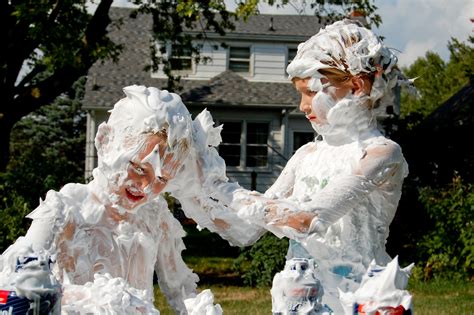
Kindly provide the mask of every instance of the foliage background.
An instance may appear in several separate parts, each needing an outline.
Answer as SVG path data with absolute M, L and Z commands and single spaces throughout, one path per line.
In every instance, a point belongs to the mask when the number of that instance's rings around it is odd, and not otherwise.
M 2 251 L 19 236 L 25 233 L 31 221 L 23 217 L 38 206 L 40 198 L 43 198 L 49 189 L 58 190 L 65 184 L 71 182 L 84 183 L 85 131 L 86 116 L 79 101 L 84 92 L 85 78 L 81 78 L 70 90 L 59 97 L 53 104 L 45 106 L 25 117 L 16 124 L 11 134 L 11 158 L 6 171 L 0 174 L 0 221 L 4 224 L 0 232 L 0 247 Z

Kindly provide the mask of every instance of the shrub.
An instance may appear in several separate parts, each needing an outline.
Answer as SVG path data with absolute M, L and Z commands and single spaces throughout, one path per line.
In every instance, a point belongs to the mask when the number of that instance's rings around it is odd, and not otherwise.
M 434 277 L 454 279 L 472 278 L 473 274 L 474 248 L 474 192 L 472 184 L 465 184 L 459 176 L 455 175 L 451 184 L 447 187 L 440 190 L 436 190 L 430 187 L 425 187 L 420 190 L 420 199 L 432 221 L 433 227 L 422 239 L 418 244 L 420 251 L 420 255 L 423 262 L 423 270 L 424 278 L 427 279 Z
M 263 286 L 271 286 L 274 275 L 283 269 L 286 260 L 285 258 L 288 248 L 288 239 L 279 239 L 272 234 L 266 233 L 262 238 L 251 247 L 244 249 L 234 263 L 234 268 L 238 270 L 242 277 L 246 285 L 262 287 Z

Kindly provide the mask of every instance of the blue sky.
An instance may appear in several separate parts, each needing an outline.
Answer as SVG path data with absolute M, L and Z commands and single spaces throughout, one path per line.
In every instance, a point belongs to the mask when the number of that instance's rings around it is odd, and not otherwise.
M 404 66 L 410 65 L 416 58 L 424 56 L 428 50 L 438 53 L 445 61 L 450 57 L 447 48 L 447 44 L 450 38 L 454 37 L 462 41 L 466 41 L 469 35 L 474 35 L 474 24 L 469 20 L 474 18 L 474 0 L 375 0 L 375 4 L 378 8 L 377 12 L 382 16 L 382 26 L 373 30 L 379 35 L 384 36 L 386 45 L 399 51 L 399 65 Z M 289 5 L 282 9 L 260 3 L 259 9 L 262 14 L 268 13 L 277 14 L 297 14 L 295 8 Z M 293 0 L 294 5 L 301 8 L 301 3 L 311 3 L 311 0 Z M 236 0 L 225 0 L 230 9 Z M 305 9 L 306 14 L 312 14 L 308 4 Z M 115 3 L 125 3 L 129 0 L 115 0 Z

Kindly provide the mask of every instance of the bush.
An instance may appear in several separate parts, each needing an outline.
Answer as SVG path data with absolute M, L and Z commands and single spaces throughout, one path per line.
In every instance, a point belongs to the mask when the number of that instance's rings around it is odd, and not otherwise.
M 245 284 L 251 286 L 256 286 L 260 287 L 272 285 L 272 281 L 275 274 L 283 269 L 286 260 L 285 258 L 288 248 L 288 239 L 279 239 L 272 234 L 266 233 L 262 238 L 251 247 L 244 249 L 234 263 L 234 267 L 241 274 Z
M 456 175 L 450 185 L 444 189 L 438 190 L 428 187 L 420 189 L 420 199 L 432 221 L 433 227 L 422 239 L 418 244 L 423 265 L 423 275 L 425 279 L 429 279 L 433 277 L 452 279 L 469 279 L 473 277 L 474 246 L 474 192 L 472 184 L 464 184 L 461 178 Z
M 2 224 L 2 229 L 0 229 L 0 250 L 2 251 L 6 249 L 10 244 L 16 240 L 18 236 L 25 234 L 30 220 L 26 219 L 25 215 L 29 213 L 31 209 L 25 199 L 21 196 L 10 191 L 8 186 L 0 183 L 0 221 Z

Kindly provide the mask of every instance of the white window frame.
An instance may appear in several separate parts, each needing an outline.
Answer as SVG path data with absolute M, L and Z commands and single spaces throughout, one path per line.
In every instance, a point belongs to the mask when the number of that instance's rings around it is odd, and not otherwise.
M 253 74 L 253 46 L 251 45 L 229 45 L 229 47 L 227 50 L 227 69 L 243 76 L 252 76 Z M 231 58 L 231 49 L 233 48 L 248 48 L 249 50 L 249 58 Z M 249 67 L 248 68 L 248 72 L 237 72 L 233 71 L 230 67 L 232 61 L 241 62 L 243 61 L 248 62 Z

